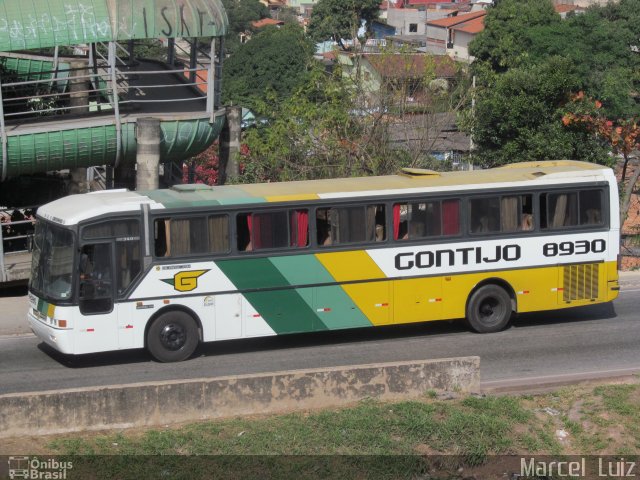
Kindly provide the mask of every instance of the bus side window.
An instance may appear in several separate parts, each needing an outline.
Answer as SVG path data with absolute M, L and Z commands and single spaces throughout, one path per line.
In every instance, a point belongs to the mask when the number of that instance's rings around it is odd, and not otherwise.
M 304 209 L 292 210 L 289 212 L 290 228 L 290 246 L 301 248 L 305 247 L 309 245 L 309 218 L 308 210 Z
M 252 223 L 251 213 L 241 213 L 236 216 L 236 244 L 238 251 L 252 251 L 251 232 L 250 228 Z
M 602 192 L 599 190 L 584 190 L 579 192 L 580 204 L 580 225 L 602 225 Z
M 540 195 L 540 205 L 542 214 L 541 219 L 541 228 L 546 229 L 553 229 L 578 225 L 578 218 L 577 213 L 578 203 L 577 192 L 570 192 L 566 193 L 552 193 Z
M 170 256 L 169 251 L 169 219 L 156 219 L 154 222 L 154 253 L 156 257 Z
M 332 234 L 329 216 L 330 209 L 326 208 L 317 209 L 316 214 L 316 222 L 317 244 L 320 246 L 327 246 L 332 244 Z
M 525 231 L 533 229 L 532 202 L 532 195 L 514 195 L 510 196 L 504 196 L 501 198 L 500 213 L 501 232 L 506 232 Z
M 499 197 L 491 197 L 489 198 L 472 198 L 469 202 L 469 219 L 472 233 L 490 233 L 499 232 L 501 227 L 500 214 L 500 201 Z

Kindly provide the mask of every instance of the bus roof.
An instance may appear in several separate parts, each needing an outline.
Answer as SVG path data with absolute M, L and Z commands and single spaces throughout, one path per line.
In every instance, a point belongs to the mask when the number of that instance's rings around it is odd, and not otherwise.
M 521 185 L 526 182 L 532 185 L 571 183 L 589 181 L 605 180 L 605 175 L 613 175 L 607 167 L 591 163 L 567 160 L 517 163 L 491 169 L 466 171 L 444 172 L 416 169 L 405 169 L 398 175 L 344 178 L 320 180 L 217 186 L 209 186 L 201 184 L 177 185 L 167 189 L 134 192 L 121 190 L 104 191 L 70 196 L 57 200 L 40 208 L 37 213 L 43 217 L 62 224 L 71 225 L 83 220 L 112 212 L 137 211 L 142 204 L 148 204 L 151 209 L 200 207 L 223 205 L 236 205 L 288 201 L 300 201 L 320 199 L 410 194 L 424 192 L 454 192 L 479 188 L 498 188 Z

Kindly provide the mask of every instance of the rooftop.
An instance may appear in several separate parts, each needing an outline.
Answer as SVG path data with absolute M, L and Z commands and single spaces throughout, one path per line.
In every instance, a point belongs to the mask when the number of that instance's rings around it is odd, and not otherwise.
M 473 19 L 485 16 L 487 12 L 483 10 L 479 11 L 473 12 L 470 13 L 442 18 L 434 20 L 427 20 L 427 25 L 437 26 L 446 28 L 450 28 L 460 24 L 468 22 Z

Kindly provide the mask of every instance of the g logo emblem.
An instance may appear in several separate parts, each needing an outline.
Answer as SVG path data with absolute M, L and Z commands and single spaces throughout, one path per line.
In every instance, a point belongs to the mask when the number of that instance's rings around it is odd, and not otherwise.
M 209 271 L 208 269 L 206 270 L 182 271 L 174 275 L 173 279 L 162 279 L 162 281 L 168 284 L 173 286 L 176 291 L 185 292 L 191 291 L 197 288 L 197 279 L 204 274 Z

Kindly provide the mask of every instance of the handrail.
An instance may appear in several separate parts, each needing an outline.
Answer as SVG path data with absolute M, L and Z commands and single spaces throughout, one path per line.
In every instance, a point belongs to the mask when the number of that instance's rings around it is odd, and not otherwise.
M 2 82 L 0 77 L 0 136 L 2 159 L 2 167 L 1 172 L 0 181 L 5 181 L 7 174 L 7 165 L 8 161 L 7 152 L 7 135 L 5 125 L 4 105 L 2 93 Z

